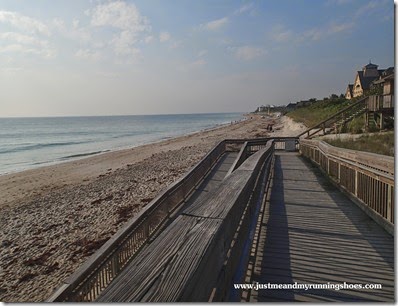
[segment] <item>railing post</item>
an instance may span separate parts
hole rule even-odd
[[[393,221],[392,210],[392,185],[387,184],[387,220],[391,222]]]
[[[116,251],[116,256],[113,256],[112,259],[112,265],[113,275],[118,275],[116,274],[120,271],[119,260],[119,251]]]
[[[330,175],[330,160],[327,156],[326,158],[326,166],[327,170],[326,168],[328,174]]]
[[[357,198],[358,196],[358,172],[357,170],[353,170],[355,171],[355,179],[354,183],[355,189],[354,191],[356,192],[354,193]]]

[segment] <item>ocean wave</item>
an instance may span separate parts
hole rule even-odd
[[[59,160],[74,159],[72,158],[84,157],[98,154],[108,152],[111,150],[102,150],[100,151],[96,151],[84,153],[70,155],[63,157],[59,158]]]
[[[23,146],[20,146],[9,149],[0,150],[0,154],[13,153],[24,151],[35,150],[52,147],[73,145],[85,143],[86,142],[55,142],[53,143],[41,143],[31,144]]]

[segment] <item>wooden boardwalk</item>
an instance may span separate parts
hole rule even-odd
[[[295,153],[275,153],[275,173],[270,195],[267,201],[258,227],[257,242],[252,251],[251,282],[278,284],[325,284],[329,282],[335,284],[382,284],[382,290],[336,290],[330,289],[294,290],[260,289],[244,293],[245,300],[253,302],[282,301],[348,301],[352,302],[369,301],[394,301],[394,239],[329,182],[320,171]]]
[[[201,184],[196,188],[194,192],[189,198],[186,203],[180,211],[182,211],[186,208],[201,200],[205,197],[208,192],[218,187],[224,179],[235,160],[238,155],[238,152],[225,152],[209,172]]]
[[[212,190],[218,187],[221,183],[227,174],[229,170],[232,166],[235,160],[238,155],[238,152],[225,152],[217,161],[212,168],[206,175],[202,182],[199,184],[185,201],[185,202],[170,218],[166,223],[164,227],[166,227],[172,223],[184,210],[192,206],[196,203],[200,201]],[[159,235],[155,235],[151,240],[155,239]]]
[[[203,216],[199,216],[202,205],[210,195],[223,181],[237,157],[238,152],[226,152],[219,159],[203,180],[187,199],[183,205],[165,225],[163,230],[152,237],[150,241],[102,293],[96,302],[164,302],[175,301],[180,296],[188,277],[192,271],[196,269],[202,259],[201,251],[207,247],[221,223],[220,218],[212,216],[212,213],[223,212],[223,207],[202,212]],[[187,255],[195,248],[195,254]],[[221,194],[219,198],[225,198]],[[205,217],[206,213],[211,216]]]

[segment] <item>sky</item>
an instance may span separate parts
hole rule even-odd
[[[292,102],[344,93],[348,83],[353,83],[356,72],[371,61],[383,69],[394,65],[394,2],[390,0],[288,0],[130,0],[0,0],[0,117],[80,116],[109,115],[170,114],[254,111],[260,105],[285,105]]]

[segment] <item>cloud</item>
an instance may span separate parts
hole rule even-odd
[[[254,11],[253,7],[253,3],[248,3],[243,5],[233,13],[236,15],[239,15],[244,13],[247,12],[252,12]]]
[[[195,68],[204,66],[206,63],[207,62],[203,59],[199,59],[195,61],[194,60],[191,64],[191,67]]]
[[[0,48],[0,52],[8,52],[13,53],[11,52],[34,54],[39,55],[45,58],[53,58],[56,53],[55,49],[51,47],[48,41],[37,38],[33,36],[14,32],[6,32],[4,33],[0,33],[0,40],[4,42],[9,43]]]
[[[28,47],[22,44],[11,44],[6,46],[0,47],[0,53],[17,53],[32,54],[41,56],[47,58],[51,58],[55,57],[55,50],[49,49],[40,49],[32,47]]]
[[[86,27],[79,27],[80,23],[77,19],[72,21],[72,26],[67,26],[63,20],[58,18],[56,18],[52,20],[52,24],[54,28],[55,29],[62,35],[72,40],[77,41],[81,43],[88,43],[93,41],[92,35],[90,29]]]
[[[296,41],[298,42],[309,41],[307,40],[313,41],[317,41],[323,39],[332,35],[338,34],[350,31],[355,25],[355,23],[353,22],[349,22],[347,23],[332,23],[327,26],[323,27],[319,27],[310,29],[300,34],[296,34],[295,36],[297,37]]]
[[[228,17],[223,17],[225,18],[222,18],[208,22],[208,23],[201,25],[201,28],[206,29],[204,30],[214,31],[218,30],[225,26],[229,21]]]
[[[358,18],[364,15],[368,15],[373,13],[374,11],[379,10],[385,6],[390,6],[390,9],[393,10],[393,7],[391,1],[387,0],[373,0],[362,6],[354,13],[354,17],[357,18]]]
[[[353,21],[345,22],[341,22],[333,21],[328,24],[322,25],[305,30],[300,32],[290,29],[283,25],[277,25],[272,28],[268,34],[269,39],[275,42],[282,43],[290,42],[301,43],[311,41],[318,41],[334,35],[342,34],[351,31],[355,27],[356,23]]]
[[[46,58],[53,58],[56,54],[56,50],[50,46],[50,44],[43,36],[47,37],[51,35],[49,28],[44,23],[32,18],[16,12],[4,11],[0,11],[0,23],[8,24],[12,27],[14,31],[0,33],[0,39],[3,44],[0,48],[0,53],[15,53],[37,55]]]
[[[328,0],[326,3],[326,5],[345,5],[353,2],[355,0]]]
[[[271,37],[274,41],[279,42],[287,42],[291,40],[294,36],[293,33],[294,32],[290,30],[285,28],[284,26],[278,25],[273,28],[271,32]]]
[[[91,24],[94,26],[112,26],[112,27],[124,30],[128,30],[133,33],[137,33],[149,30],[149,25],[148,21],[145,17],[141,16],[138,10],[134,4],[128,4],[122,1],[117,1],[99,5],[93,10],[92,15]]]
[[[19,43],[26,45],[30,44],[32,45],[43,46],[47,46],[49,42],[42,40],[38,39],[35,37],[14,32],[6,32],[4,33],[0,33],[0,39],[4,41],[5,40],[13,41]]]
[[[145,37],[144,42],[148,44],[152,42],[154,40],[153,36],[149,35],[150,36]]]
[[[111,42],[111,44],[114,48],[114,52],[118,55],[135,55],[139,53],[138,49],[134,47],[135,42],[136,44],[136,39],[134,34],[129,31],[126,30],[121,32],[120,31],[119,35],[115,35]]]
[[[381,2],[379,1],[370,1],[365,5],[361,6],[357,11],[356,10],[355,17],[358,17],[367,13],[373,10],[379,6]]]
[[[43,23],[37,20],[20,14],[16,12],[4,11],[0,11],[0,22],[9,24],[19,29],[29,33],[36,33],[48,36],[51,34],[49,28]]]
[[[319,40],[325,36],[326,32],[323,30],[319,28],[314,28],[310,29],[301,34],[298,38],[300,40],[310,40],[315,41]]]
[[[101,59],[102,57],[99,51],[95,51],[87,49],[80,49],[75,53],[75,57],[80,58],[78,59],[86,60],[97,61]]]
[[[174,49],[178,48],[182,46],[182,42],[180,41],[173,41],[170,45],[169,47],[170,49]]]
[[[348,22],[350,23],[334,24],[333,24],[329,27],[328,32],[331,34],[348,31],[349,30],[354,27],[354,23],[352,22]]]
[[[171,38],[171,36],[169,32],[161,32],[159,35],[159,41],[162,42],[166,42],[170,40]]]
[[[199,59],[189,62],[184,63],[177,67],[177,70],[184,72],[188,72],[197,71],[203,67],[207,64],[206,60],[199,58]]]
[[[200,50],[197,55],[199,58],[205,56],[208,52],[208,51],[204,49],[205,50]]]
[[[1,69],[0,67],[0,71],[6,74],[15,74],[19,72],[24,70],[24,68],[22,67],[2,67]]]
[[[120,74],[114,72],[100,71],[96,73],[99,76],[105,78],[111,79],[115,79],[120,77]]]
[[[265,50],[261,48],[250,46],[240,46],[242,47],[238,47],[232,48],[232,49],[236,58],[241,59],[239,60],[249,61],[262,56],[266,54]]]
[[[150,31],[151,29],[148,19],[140,14],[140,13],[134,4],[129,4],[123,1],[115,1],[97,5],[92,11],[87,11],[86,15],[91,15],[91,25],[95,27],[111,27],[119,30],[120,32],[113,35],[113,39],[111,40],[110,45],[113,46],[114,53],[119,56],[137,56],[140,52],[136,45],[139,40],[140,35]],[[148,42],[147,37],[144,41]]]

